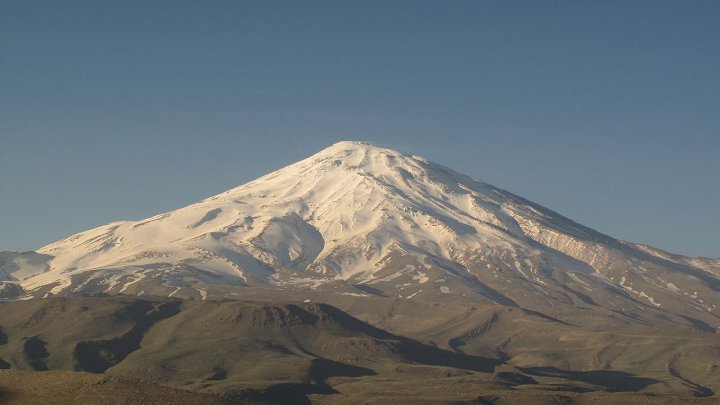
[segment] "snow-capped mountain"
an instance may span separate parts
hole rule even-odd
[[[38,297],[88,292],[208,297],[252,287],[325,291],[354,295],[374,295],[431,300],[457,298],[528,308],[547,308],[561,317],[581,307],[615,317],[637,312],[661,316],[665,311],[713,329],[720,325],[717,313],[720,266],[719,260],[691,258],[670,254],[650,247],[619,241],[576,223],[530,201],[423,159],[359,142],[340,142],[306,159],[198,203],[140,221],[116,222],[68,237],[32,252],[0,255],[0,280],[6,280],[4,289],[22,287],[21,295]]]

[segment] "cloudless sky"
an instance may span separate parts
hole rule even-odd
[[[0,5],[0,250],[32,250],[64,236],[116,220],[138,219],[185,206],[303,158],[341,139],[363,140],[427,158],[523,196],[611,236],[689,255],[720,256],[720,1],[580,1],[392,1],[67,1],[1,0]]]

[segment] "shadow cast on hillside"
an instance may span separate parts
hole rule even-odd
[[[517,368],[524,373],[534,376],[559,378],[587,383],[601,387],[610,392],[636,392],[661,381],[655,379],[640,377],[630,373],[619,371],[602,370],[584,371],[576,371],[564,370],[553,367],[544,367]]]
[[[28,365],[35,371],[48,371],[49,369],[44,360],[50,355],[46,348],[47,342],[44,341],[37,336],[32,337],[23,339],[23,356]]]
[[[384,297],[387,295],[381,290],[367,285],[359,284],[353,284],[352,286],[357,289],[368,294],[370,294],[376,296]]]
[[[317,358],[312,361],[309,371],[310,378],[315,381],[311,383],[283,383],[272,385],[262,390],[244,389],[231,394],[227,397],[234,401],[253,401],[263,403],[275,404],[304,405],[313,403],[307,395],[318,394],[329,395],[339,392],[326,383],[326,379],[333,377],[359,377],[377,375],[374,371],[367,368],[349,365],[322,358]]]
[[[101,373],[120,362],[131,353],[140,348],[140,344],[146,332],[156,323],[164,319],[174,316],[180,312],[181,301],[173,301],[157,304],[147,301],[137,301],[124,309],[123,315],[133,320],[135,324],[127,333],[115,339],[95,341],[82,341],[76,344],[73,356],[75,363],[74,367],[75,371],[82,371],[96,373]]]

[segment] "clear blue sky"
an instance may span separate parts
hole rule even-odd
[[[720,256],[720,1],[390,1],[25,1],[1,0],[0,5],[0,250],[29,250],[68,235],[115,220],[138,219],[181,207],[303,158],[341,139],[358,139],[423,156],[523,196],[616,238],[645,243],[686,255]]]

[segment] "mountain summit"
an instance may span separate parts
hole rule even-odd
[[[8,293],[39,297],[80,293],[141,294],[203,298],[243,294],[251,286],[271,291],[290,290],[364,296],[380,296],[429,301],[460,299],[543,311],[563,320],[577,317],[578,308],[604,316],[640,312],[642,317],[678,316],[682,322],[698,322],[712,329],[720,326],[717,310],[720,265],[713,261],[674,255],[646,246],[620,241],[595,231],[518,196],[421,158],[359,142],[339,142],[304,160],[187,207],[139,221],[116,222],[66,238],[29,253],[1,253],[0,277]]]

